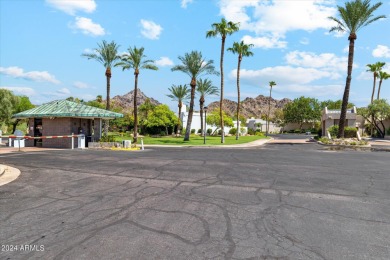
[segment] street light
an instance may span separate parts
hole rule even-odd
[[[205,114],[205,118],[204,131],[204,144],[206,144],[206,140],[207,126],[207,119],[206,121],[207,117],[207,109],[209,108],[205,107],[203,109]]]

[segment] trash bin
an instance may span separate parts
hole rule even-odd
[[[84,134],[80,134],[78,137],[78,148],[85,148],[85,136]]]
[[[123,140],[122,143],[122,147],[125,148],[131,148],[131,140]]]

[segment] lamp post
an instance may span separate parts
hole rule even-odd
[[[209,108],[205,107],[203,109],[205,114],[205,118],[204,131],[204,144],[206,144],[206,140],[207,126],[207,119],[206,121],[207,117],[207,109]]]

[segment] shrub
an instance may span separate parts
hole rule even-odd
[[[236,135],[237,131],[237,128],[232,128],[229,130],[229,134],[234,135]]]
[[[212,131],[212,129],[210,128],[208,129],[207,130],[207,134],[211,135]]]
[[[108,136],[102,136],[99,141],[100,142],[115,142],[115,136],[111,135],[106,135]]]
[[[191,134],[195,134],[196,129],[195,131],[195,129],[191,129]]]
[[[386,132],[386,135],[390,135],[390,127],[389,127]]]
[[[248,128],[248,134],[251,135],[255,135],[255,131],[251,128]]]
[[[218,130],[218,135],[222,135],[222,130],[220,130],[222,129]]]
[[[197,133],[200,134],[202,133],[202,129],[198,129]]]
[[[331,143],[331,139],[330,141],[327,137],[322,137],[318,139],[320,140],[319,141],[325,144],[327,144]]]
[[[255,135],[258,136],[264,136],[264,133],[260,132],[257,132],[256,130]]]
[[[357,129],[354,127],[345,127],[344,132],[344,137],[347,138],[355,138],[357,135]]]
[[[160,135],[163,136],[167,135],[166,134],[166,132],[164,131],[160,131]]]
[[[301,133],[301,130],[300,129],[296,129],[292,132],[297,133]]]
[[[336,137],[338,133],[339,126],[338,125],[334,125],[332,126],[327,129],[332,137]]]

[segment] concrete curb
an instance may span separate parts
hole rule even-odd
[[[0,165],[0,173],[2,172],[4,173],[0,174],[0,186],[2,186],[11,182],[17,179],[20,175],[20,170],[16,168],[4,165]]]

